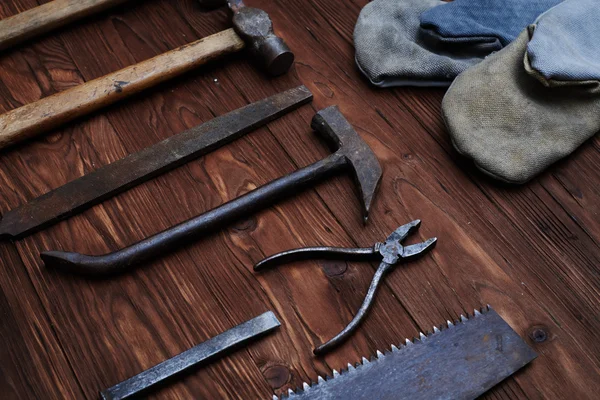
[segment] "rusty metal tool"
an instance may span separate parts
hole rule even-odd
[[[398,228],[382,243],[376,243],[372,248],[346,248],[324,247],[312,247],[296,249],[279,253],[271,256],[253,266],[255,271],[263,271],[276,265],[288,262],[311,258],[337,258],[351,260],[381,260],[380,265],[376,271],[362,305],[350,323],[338,334],[330,340],[314,349],[314,354],[321,355],[342,343],[355,331],[366,316],[372,305],[377,291],[385,275],[392,270],[399,262],[413,259],[432,249],[436,243],[438,238],[431,238],[421,243],[403,246],[402,242],[409,234],[420,226],[421,220],[415,220]]]
[[[279,327],[280,323],[274,314],[269,311],[253,319],[241,324],[198,345],[137,375],[101,392],[102,400],[117,400],[130,398],[142,394],[146,394],[148,390],[182,372],[214,360],[229,351],[238,348],[252,340],[268,333]]]
[[[336,107],[329,107],[317,113],[312,120],[312,126],[314,130],[324,136],[337,151],[326,158],[253,190],[246,194],[198,216],[119,251],[101,256],[92,256],[60,251],[43,252],[41,256],[47,267],[56,267],[68,272],[91,275],[104,275],[126,271],[136,264],[159,257],[174,247],[179,246],[202,234],[209,232],[266,207],[277,201],[311,185],[332,174],[346,170],[352,170],[359,189],[365,223],[382,174],[381,167],[375,155],[369,147],[360,137]]]
[[[48,131],[74,119],[91,113],[141,91],[196,68],[222,56],[246,49],[260,62],[269,74],[275,76],[285,73],[293,64],[294,56],[282,39],[275,35],[271,20],[267,13],[257,8],[245,7],[241,1],[231,3],[234,27],[183,46],[150,59],[18,108],[0,115],[0,149]]]
[[[312,100],[312,94],[306,87],[300,86],[238,109],[200,125],[166,139],[156,144],[108,165],[64,185],[21,206],[6,213],[0,222],[0,238],[20,238],[80,212],[113,196],[214,150],[254,130]]]
[[[475,399],[534,360],[538,356],[501,317],[488,305],[483,310],[475,310],[473,315],[461,316],[459,321],[447,322],[442,328],[435,326],[432,333],[420,333],[418,338],[409,340],[384,352],[379,351],[369,360],[363,357],[362,362],[354,365],[349,364],[339,372],[334,370],[331,377],[324,378],[320,377],[312,384],[305,383],[295,391],[291,390],[279,397],[273,395],[273,400],[288,399],[292,400],[327,399],[362,400],[394,400],[398,399],[425,400],[439,399],[466,400]]]
[[[267,13],[263,10],[256,8],[246,6],[243,0],[198,0],[201,5],[208,7],[212,7],[226,4],[233,13],[233,22],[234,28],[238,35],[248,44],[249,50],[263,65],[270,75],[277,76],[287,72],[294,60],[294,55],[284,41],[273,33],[273,28],[272,23]]]

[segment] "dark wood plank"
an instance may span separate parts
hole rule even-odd
[[[486,398],[593,398],[599,387],[600,358],[597,315],[599,242],[598,205],[598,139],[593,139],[577,153],[525,187],[509,188],[488,181],[452,151],[439,114],[442,89],[375,90],[368,86],[353,64],[352,29],[363,1],[251,1],[271,13],[279,32],[296,52],[297,63],[288,76],[269,80],[241,55],[218,62],[46,136],[0,154],[0,211],[5,211],[81,175],[210,118],[303,82],[316,94],[314,103],[208,156],[169,173],[16,244],[0,262],[5,278],[0,280],[1,306],[23,333],[31,332],[36,320],[52,345],[40,352],[33,335],[10,335],[10,346],[1,351],[6,371],[3,385],[13,397],[96,398],[97,392],[267,309],[275,310],[283,323],[281,331],[160,391],[160,398],[267,398],[357,360],[490,302],[524,338],[538,328],[547,332],[549,340],[532,344],[541,355],[532,365],[490,392]],[[272,179],[324,157],[329,152],[308,126],[315,110],[337,103],[384,164],[385,176],[369,225],[363,227],[352,179],[343,175],[164,257],[126,276],[110,280],[90,281],[44,270],[37,254],[42,250],[60,248],[96,254],[115,250],[218,205]],[[227,10],[202,11],[195,2],[150,0],[92,19],[0,56],[0,108],[5,111],[140,61],[230,26]],[[323,261],[295,263],[263,274],[253,274],[251,265],[266,255],[296,246],[317,245],[368,246],[415,217],[424,220],[417,240],[437,235],[441,240],[432,255],[399,268],[389,276],[368,319],[346,345],[323,358],[313,358],[311,349],[339,331],[355,314],[377,265]],[[24,0],[11,0],[1,9],[4,17],[32,5]],[[14,278],[28,282],[20,296],[15,295]]]
[[[31,398],[77,398],[82,396],[81,388],[63,351],[55,330],[48,318],[23,264],[20,259],[16,250],[12,244],[0,244],[0,259],[2,260],[3,272],[0,276],[0,316],[0,334],[2,338],[2,345],[0,349],[0,363],[2,372],[0,382],[0,391],[5,399]]]

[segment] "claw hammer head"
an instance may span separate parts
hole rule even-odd
[[[318,112],[313,118],[311,126],[314,130],[322,135],[330,144],[335,149],[337,154],[342,154],[353,171],[355,180],[358,187],[361,198],[363,209],[364,222],[366,223],[372,203],[374,197],[379,185],[382,175],[382,168],[376,156],[366,142],[362,139],[345,118],[336,106],[332,106]]]
[[[233,24],[237,33],[245,42],[249,50],[259,61],[270,75],[275,76],[281,75],[287,72],[293,63],[294,59],[294,55],[284,41],[274,33],[272,21],[267,13],[260,9],[245,6],[242,0],[198,0],[202,6],[211,8],[217,6],[227,4],[233,12]]]

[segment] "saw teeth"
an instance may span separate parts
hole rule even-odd
[[[390,349],[383,352],[376,350],[376,354],[367,359],[366,357],[362,357],[361,361],[354,364],[347,363],[347,368],[343,368],[339,370],[333,369],[332,376],[327,376],[324,378],[318,375],[317,381],[310,384],[303,382],[302,387],[298,387],[295,392],[289,388],[287,393],[282,393],[279,398],[274,394],[272,400],[285,400],[289,398],[297,398],[298,395],[316,386],[327,382],[347,373],[367,365],[380,359],[382,359],[391,354],[390,352],[399,352],[405,347],[418,345],[433,335],[440,334],[446,327],[433,326],[433,332],[426,331],[426,333],[420,332],[418,337],[411,339],[405,338],[405,344],[395,345],[391,343]],[[447,328],[452,328],[459,324],[468,322],[472,318],[477,318],[493,309],[490,305],[478,309],[474,309],[472,316],[468,313],[464,314],[460,314],[460,319],[455,321],[447,320],[446,322]]]

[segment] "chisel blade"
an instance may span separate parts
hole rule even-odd
[[[456,400],[468,400],[476,398],[533,360],[538,356],[495,311],[488,306],[483,311],[476,310],[472,316],[461,316],[461,321],[452,322],[448,321],[442,329],[435,327],[434,332],[427,335],[421,333],[417,339],[412,340],[406,339],[405,345],[393,346],[385,353],[379,352],[368,360],[364,357],[361,363],[354,365],[348,364],[348,368],[339,372],[334,370],[332,376],[325,379],[321,377],[313,384],[304,383],[302,387],[281,395],[281,399],[300,400],[310,399],[329,400],[337,399],[354,400],[391,400],[400,399],[423,400],[441,399]]]
[[[269,311],[253,319],[243,323],[161,363],[156,365],[137,375],[101,392],[100,395],[103,400],[122,400],[137,396],[147,391],[189,369],[212,361],[220,356],[268,333],[279,327],[280,323],[273,312]]]
[[[6,213],[0,223],[0,237],[18,239],[47,227],[52,224],[81,212],[113,196],[214,150],[256,129],[312,100],[312,93],[304,86],[300,86],[238,109],[164,140],[156,144],[96,170]]]

